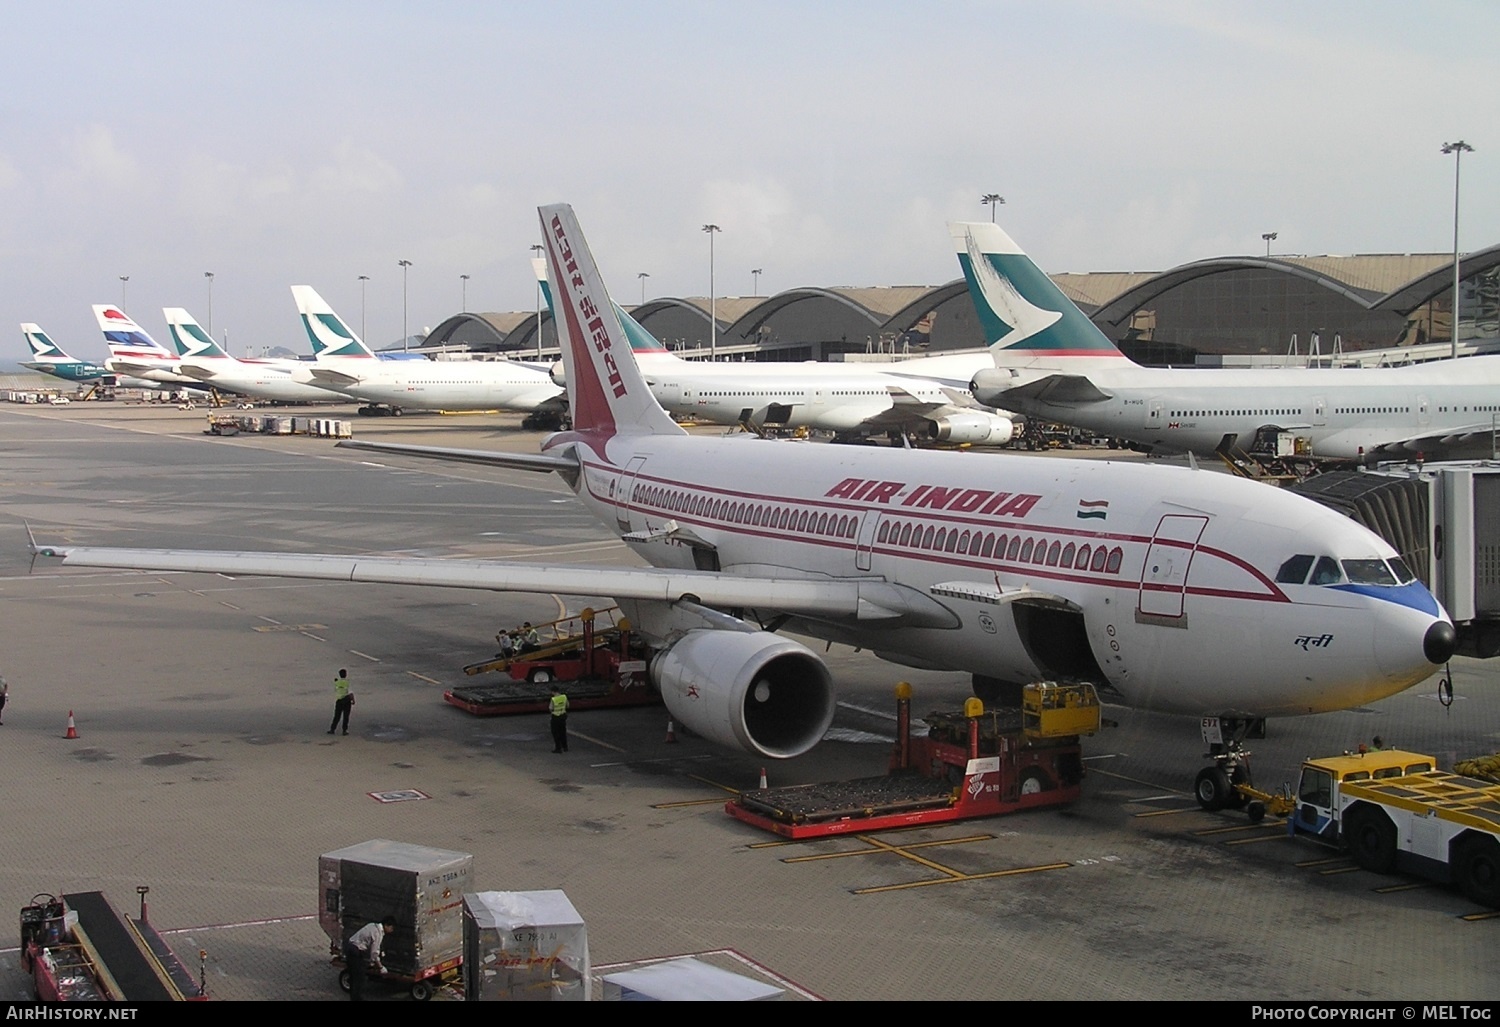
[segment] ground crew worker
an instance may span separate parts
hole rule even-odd
[[[340,669],[334,683],[336,701],[334,705],[333,720],[327,733],[333,735],[342,718],[342,734],[347,735],[350,714],[354,700],[346,669]]]
[[[528,652],[539,648],[540,642],[538,633],[529,621],[523,623],[521,631],[521,641],[520,650],[523,652]]]
[[[388,917],[377,923],[371,922],[350,936],[344,946],[344,955],[350,978],[350,997],[352,1001],[361,1001],[364,997],[364,987],[370,968],[381,974],[385,973],[381,957],[381,949],[385,936],[394,932],[395,920]]]
[[[502,630],[496,636],[499,647],[498,657],[507,659],[511,658],[514,653],[515,648],[514,641],[510,633]]]
[[[3,712],[8,696],[8,684],[2,675],[0,678],[0,725],[3,725]]]
[[[551,696],[549,704],[551,731],[554,743],[554,753],[564,753],[568,751],[567,726],[568,698],[558,685],[554,684],[551,688]]]

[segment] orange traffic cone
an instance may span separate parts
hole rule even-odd
[[[674,724],[671,718],[668,719],[667,731],[665,740],[665,744],[675,744],[677,741],[675,734]]]
[[[760,771],[759,784],[758,786],[760,790],[765,790],[768,786],[766,771],[763,766]]]
[[[80,737],[76,728],[73,711],[69,710],[65,739],[77,739]]]

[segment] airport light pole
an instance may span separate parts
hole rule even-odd
[[[122,290],[121,292],[122,300],[121,304],[122,308],[127,305],[127,286],[130,276],[126,275],[118,277],[122,284]]]
[[[763,269],[759,268],[751,269],[752,279],[752,295],[758,297],[758,278],[763,273]]]
[[[1278,232],[1269,232],[1267,233],[1262,233],[1261,238],[1265,241],[1266,255],[1268,258],[1270,254],[1270,243],[1278,238]]]
[[[408,312],[408,270],[412,263],[408,260],[402,259],[397,261],[403,272],[403,352],[407,351],[409,347]]]
[[[710,235],[710,301],[711,335],[710,360],[716,359],[716,340],[717,332],[716,309],[716,301],[714,281],[714,236],[723,230],[718,225],[710,223],[702,226],[702,231]]]
[[[1004,198],[998,194],[994,193],[986,193],[981,198],[981,203],[990,207],[992,223],[995,223],[996,208],[1006,202]]]
[[[541,289],[541,283],[538,279],[536,286],[536,354],[539,359],[542,353]],[[530,248],[535,258],[540,258],[545,248],[542,244],[531,244]]]
[[[640,302],[644,306],[646,279],[651,277],[649,272],[639,272],[637,276],[640,283],[641,298]]]
[[[208,337],[213,340],[213,271],[205,271],[201,274],[208,280]]]
[[[459,277],[461,281],[461,312],[467,313],[466,289],[467,283],[471,276],[467,274],[461,274]]]
[[[1451,356],[1455,360],[1458,355],[1458,340],[1460,297],[1459,228],[1459,196],[1461,157],[1464,152],[1474,152],[1474,148],[1462,140],[1456,142],[1443,144],[1441,151],[1445,155],[1451,153],[1455,155],[1454,220],[1453,272],[1454,276],[1453,295]]]
[[[361,286],[361,339],[366,338],[366,284],[369,280],[369,276],[365,275],[357,276]]]

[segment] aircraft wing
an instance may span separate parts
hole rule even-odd
[[[928,382],[950,389],[967,390],[970,384],[969,379],[958,379],[926,374],[903,373],[897,370],[882,368],[880,373],[888,377]]]
[[[315,366],[310,370],[315,384],[335,388],[359,384],[364,378],[330,368]]]
[[[576,595],[672,603],[684,600],[722,608],[761,608],[818,618],[892,620],[925,611],[921,596],[877,579],[779,578],[646,567],[629,568],[528,564],[494,560],[410,558],[400,557],[51,546],[33,544],[38,556],[57,558],[68,566],[247,575]]]
[[[1111,394],[1100,389],[1087,376],[1072,374],[1051,374],[1028,383],[1003,390],[999,398],[1013,397],[1024,398],[1055,405],[1083,405],[1101,402],[1112,398]]]
[[[217,377],[218,373],[216,369],[206,366],[188,363],[178,365],[177,372],[200,381],[210,381]]]
[[[339,447],[446,461],[471,463],[537,472],[556,472],[565,476],[579,474],[580,467],[570,448],[564,455],[513,453],[378,442],[351,439],[338,442]]]
[[[1384,443],[1367,451],[1368,455],[1387,455],[1404,458],[1419,453],[1430,459],[1492,458],[1495,439],[1495,424],[1487,420],[1469,425],[1438,430]]]
[[[145,362],[137,362],[124,358],[114,357],[111,362],[112,369],[118,373],[122,373],[136,375],[165,370],[176,374],[176,367],[163,361]]]

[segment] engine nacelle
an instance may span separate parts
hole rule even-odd
[[[1014,369],[988,368],[976,372],[970,383],[970,391],[978,403],[993,407],[999,407],[1004,405],[1001,399],[1002,394],[1019,383]]]
[[[673,718],[690,730],[717,743],[768,758],[791,758],[807,752],[823,738],[834,716],[832,677],[823,661],[804,646],[766,631],[744,632],[694,629],[654,658],[649,672]]]
[[[1010,419],[996,415],[980,412],[958,412],[929,420],[927,436],[936,441],[963,444],[998,446],[1010,443],[1014,433],[1014,425]]]

